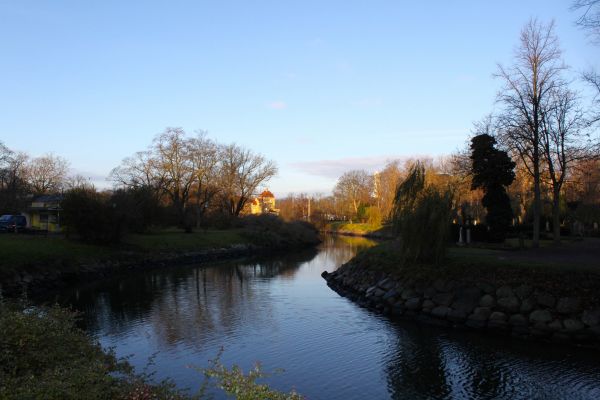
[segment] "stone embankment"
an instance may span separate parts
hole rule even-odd
[[[322,274],[331,288],[362,305],[396,318],[414,319],[427,323],[452,327],[473,329],[524,338],[577,344],[600,348],[600,306],[592,304],[584,298],[559,296],[526,284],[509,285],[505,284],[499,286],[489,282],[480,282],[439,279],[431,281],[418,281],[364,268],[350,262],[334,272]]]
[[[141,255],[136,253],[120,255],[117,259],[99,260],[76,265],[63,265],[61,261],[57,261],[57,265],[47,264],[36,266],[30,266],[8,277],[4,277],[0,283],[0,294],[4,296],[18,296],[25,293],[34,295],[55,290],[79,282],[102,279],[121,274],[154,268],[158,268],[212,262],[251,256],[267,252],[269,249],[252,245],[239,244],[224,248],[218,248],[200,251],[193,251],[173,253],[162,253],[147,255]]]

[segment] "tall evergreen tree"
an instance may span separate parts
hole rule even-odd
[[[509,198],[506,192],[506,187],[514,181],[515,177],[514,169],[515,164],[505,151],[500,150],[495,147],[496,141],[493,137],[487,134],[480,134],[471,139],[471,155],[473,180],[471,190],[482,189],[484,193],[482,202],[487,211],[486,222],[490,231],[490,239],[494,241],[504,241],[513,216]]]

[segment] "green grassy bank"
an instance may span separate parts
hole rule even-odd
[[[194,254],[200,254],[197,262],[246,254],[250,255],[256,251],[277,250],[307,247],[319,243],[318,232],[311,226],[305,223],[285,222],[277,218],[247,218],[243,226],[224,230],[209,229],[188,233],[175,229],[164,229],[152,231],[142,234],[128,234],[123,236],[119,244],[103,245],[84,243],[75,239],[58,236],[44,236],[21,234],[0,234],[0,284],[5,292],[14,295],[18,294],[23,286],[31,288],[63,279],[73,280],[78,274],[110,267],[111,271],[123,265],[133,268],[165,262],[172,263],[181,260],[185,262],[195,262]],[[202,257],[202,253],[212,253],[210,257]]]

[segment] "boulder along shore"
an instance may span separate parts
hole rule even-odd
[[[475,330],[526,339],[582,345],[600,349],[600,305],[585,296],[579,296],[575,293],[553,293],[543,287],[524,283],[510,284],[483,279],[455,278],[419,279],[403,276],[401,272],[393,273],[367,268],[363,264],[351,261],[332,272],[323,271],[322,276],[333,290],[365,307],[375,310],[396,319],[411,319],[431,324]]]

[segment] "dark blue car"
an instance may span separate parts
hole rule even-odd
[[[0,218],[0,232],[17,232],[25,230],[27,224],[25,216],[19,215],[2,215]]]

